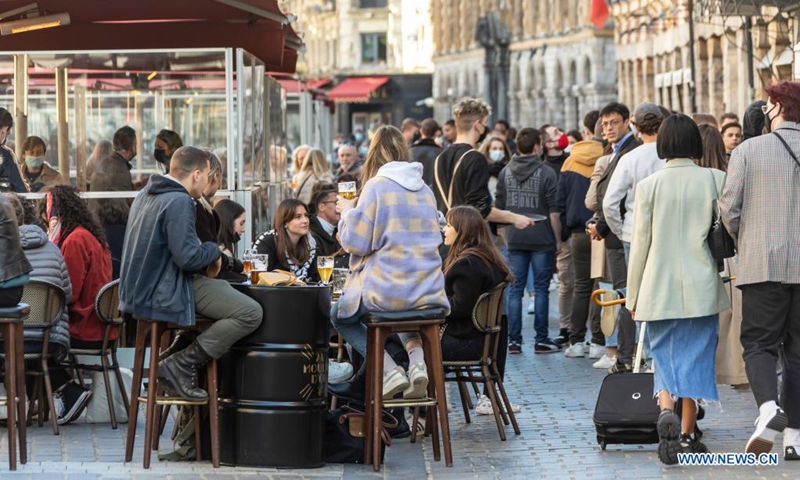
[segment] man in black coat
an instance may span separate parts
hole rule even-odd
[[[318,256],[336,256],[334,263],[336,268],[347,268],[349,264],[349,255],[342,251],[340,243],[336,237],[340,216],[336,211],[336,205],[338,193],[337,189],[333,184],[328,188],[323,188],[316,193],[312,199],[316,213],[310,216],[310,231],[316,242]]]
[[[611,179],[621,158],[640,144],[630,127],[630,111],[625,105],[618,103],[610,103],[601,110],[600,115],[604,132],[607,140],[613,145],[612,155],[606,170],[597,182],[597,203],[601,206]],[[596,223],[588,225],[588,231],[592,238],[596,240],[605,239],[606,259],[613,285],[615,290],[626,287],[627,277],[627,268],[622,243],[618,237],[612,233],[605,220],[602,207],[600,208]],[[623,373],[632,371],[633,355],[635,336],[635,325],[627,309],[620,309],[617,363],[609,369],[609,373]],[[622,211],[623,219],[625,214],[623,199],[619,206]]]
[[[421,134],[422,138],[410,147],[411,160],[423,164],[423,180],[429,187],[433,188],[434,178],[434,165],[436,157],[443,151],[434,141],[436,133],[440,128],[437,122],[430,118],[423,121],[421,125]]]

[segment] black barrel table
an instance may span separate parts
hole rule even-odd
[[[256,300],[263,308],[263,322],[255,332],[239,341],[219,362],[221,463],[231,465],[290,468],[313,468],[325,466],[323,440],[326,412],[328,353],[329,344],[328,327],[332,294],[329,286],[307,286],[273,287],[234,284],[235,288]]]

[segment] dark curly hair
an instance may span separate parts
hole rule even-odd
[[[105,250],[109,249],[104,230],[94,213],[90,211],[85,201],[80,197],[78,189],[70,185],[56,185],[49,188],[49,192],[52,196],[53,204],[56,214],[59,218],[61,223],[60,237],[58,247],[62,246],[64,242],[75,229],[80,226],[90,232]],[[40,211],[46,219],[46,200],[40,203]]]

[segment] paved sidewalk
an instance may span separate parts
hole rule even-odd
[[[30,461],[16,472],[8,472],[6,430],[0,430],[0,479],[138,479],[331,478],[405,478],[409,479],[524,478],[552,478],[556,479],[613,478],[641,479],[658,478],[800,478],[800,462],[783,462],[780,437],[773,451],[781,454],[778,467],[664,467],[657,459],[655,445],[637,446],[611,446],[603,453],[596,442],[592,414],[604,372],[591,368],[592,359],[567,359],[561,354],[533,355],[532,315],[524,318],[524,335],[528,340],[521,355],[509,356],[506,386],[513,401],[523,408],[517,416],[523,434],[515,436],[510,426],[506,429],[508,442],[500,442],[492,416],[472,416],[473,424],[465,424],[457,395],[451,395],[451,403],[458,406],[450,415],[454,457],[454,468],[446,468],[442,462],[434,462],[429,438],[412,445],[406,438],[387,449],[385,466],[380,474],[363,465],[332,465],[312,470],[284,470],[223,467],[215,471],[208,463],[160,463],[155,457],[151,470],[141,469],[143,425],[138,428],[138,442],[133,463],[123,464],[125,424],[115,431],[108,425],[73,424],[63,428],[60,436],[54,436],[47,424],[42,429],[34,426],[29,429]],[[720,385],[721,407],[708,406],[706,419],[701,422],[708,448],[714,452],[741,452],[751,431],[756,411],[750,390],[740,391]],[[166,452],[171,445],[169,435],[162,437],[161,451]],[[552,331],[556,332],[557,316],[551,310]],[[275,433],[288,436],[292,432]]]

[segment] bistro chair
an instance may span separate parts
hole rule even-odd
[[[119,280],[114,280],[99,291],[95,301],[95,311],[105,326],[104,334],[101,349],[69,349],[69,367],[75,371],[75,375],[81,386],[85,387],[81,371],[85,370],[102,372],[104,379],[112,430],[118,428],[113,396],[110,381],[109,371],[114,371],[118,388],[123,400],[126,412],[129,408],[129,400],[123,381],[117,356],[117,350],[120,338],[119,329],[115,340],[109,340],[112,332],[123,324],[123,320],[119,313],[118,307],[119,303]],[[77,356],[100,357],[101,364],[82,364],[77,361]]]
[[[504,387],[496,361],[501,327],[500,322],[503,306],[503,300],[506,283],[501,283],[490,291],[480,296],[473,310],[472,317],[474,327],[479,331],[484,333],[483,352],[480,359],[472,361],[444,361],[445,381],[456,382],[457,381],[466,423],[471,423],[469,412],[470,406],[467,384],[472,384],[476,390],[479,382],[483,383],[490,401],[500,437],[502,441],[506,440],[504,425],[508,425],[510,420],[516,435],[520,435],[520,430]]]
[[[32,424],[32,418],[35,412],[38,418],[38,426],[43,426],[45,420],[48,416],[51,422],[54,435],[58,435],[59,431],[53,398],[53,394],[49,371],[49,361],[51,357],[49,350],[49,332],[60,318],[66,308],[66,296],[64,290],[56,284],[40,279],[32,279],[24,286],[22,302],[30,305],[30,314],[23,322],[23,330],[41,330],[43,334],[43,342],[25,342],[25,348],[24,359],[34,365],[38,361],[38,367],[32,366],[25,374],[35,377],[33,393],[30,400],[27,419],[27,425]]]
[[[132,461],[140,402],[146,404],[143,467],[149,469],[152,450],[158,450],[162,414],[166,414],[160,407],[168,405],[186,405],[194,407],[196,458],[199,462],[202,458],[201,445],[201,420],[200,407],[207,404],[209,408],[212,464],[215,469],[220,467],[219,455],[220,447],[218,393],[217,386],[217,360],[212,358],[206,366],[206,383],[209,396],[208,401],[194,402],[185,400],[180,397],[163,396],[163,388],[159,385],[157,373],[158,369],[158,359],[162,346],[167,344],[161,340],[166,332],[177,329],[203,332],[213,324],[211,319],[197,317],[195,326],[188,327],[166,322],[154,321],[147,319],[137,318],[133,379],[131,387],[125,462]],[[144,374],[145,352],[149,345],[150,353],[147,392],[141,395],[142,382]]]
[[[0,397],[0,406],[6,406],[7,416],[9,467],[12,471],[16,470],[17,462],[16,450],[18,437],[19,441],[20,463],[27,464],[27,449],[25,415],[25,380],[24,357],[23,324],[30,312],[30,305],[21,303],[13,307],[0,308],[0,330],[2,334],[3,355],[5,362],[4,378],[6,389],[6,397]]]
[[[369,312],[366,321],[368,327],[366,369],[367,378],[365,408],[366,427],[365,432],[365,464],[373,463],[374,471],[380,471],[382,443],[382,413],[384,408],[411,407],[429,407],[425,430],[431,433],[435,461],[441,461],[439,440],[440,432],[445,455],[445,465],[450,468],[453,463],[449,427],[439,331],[445,320],[445,311],[442,307],[398,312]],[[384,349],[389,335],[401,332],[418,332],[422,337],[425,360],[430,378],[427,397],[419,399],[384,400],[382,390]],[[416,437],[412,432],[412,443]]]

